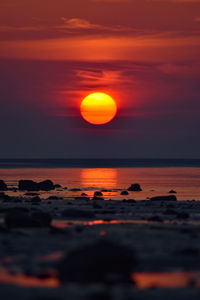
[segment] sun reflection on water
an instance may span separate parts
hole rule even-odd
[[[116,169],[106,168],[97,168],[91,169],[85,168],[87,169],[81,169],[81,182],[82,186],[87,187],[110,188],[108,189],[116,188],[117,186],[117,171]]]

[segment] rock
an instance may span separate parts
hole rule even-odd
[[[139,184],[132,184],[128,189],[128,191],[142,191],[142,190]]]
[[[103,193],[99,191],[95,191],[97,192],[94,192],[94,197],[99,197],[103,196]]]
[[[38,188],[38,184],[35,182],[31,180],[20,180],[18,184],[18,187],[20,191],[36,191],[40,190]]]
[[[70,191],[77,192],[82,190],[78,188],[77,188],[73,188],[68,191]]]
[[[55,183],[54,188],[60,188],[63,187],[59,184],[56,184]]]
[[[54,190],[55,188],[55,186],[51,180],[44,180],[46,181],[39,182],[38,185],[39,190],[47,191]]]
[[[132,250],[128,247],[108,241],[101,240],[89,245],[88,245],[67,254],[60,262],[57,267],[59,279],[60,279],[61,283],[73,282],[82,283],[132,283],[131,276],[132,268],[136,266],[137,260]]]
[[[129,195],[128,191],[123,191],[122,190],[121,195]]]
[[[51,180],[46,180],[38,183],[34,181],[30,180],[20,180],[18,184],[18,186],[19,190],[24,191],[41,191],[39,190],[48,191],[53,190],[56,188]]]
[[[170,195],[168,196],[158,196],[150,198],[150,201],[177,201],[177,199],[175,195]]]
[[[2,180],[0,180],[0,191],[4,191],[8,190],[7,184]]]
[[[41,212],[34,212],[31,216],[31,214],[26,212],[22,212],[22,211],[17,213],[16,211],[9,211],[5,217],[5,223],[8,228],[22,228],[41,227],[45,227],[49,226],[50,222],[50,216],[47,217],[48,214]]]
[[[174,190],[170,190],[169,193],[171,194],[175,194],[178,193]]]
[[[92,211],[76,209],[69,208],[71,209],[66,209],[62,212],[62,216],[64,217],[71,218],[95,218],[95,215]]]
[[[87,196],[87,194],[86,193],[82,193],[81,196]]]

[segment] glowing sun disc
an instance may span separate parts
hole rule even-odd
[[[92,124],[98,125],[105,124],[111,121],[115,116],[117,112],[117,107],[116,103],[113,99],[113,98],[108,95],[104,93],[92,93],[83,99],[80,106],[80,111],[83,118],[88,122]]]

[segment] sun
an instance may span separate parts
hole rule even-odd
[[[83,99],[80,106],[80,111],[83,118],[88,122],[92,124],[99,125],[105,124],[111,121],[116,115],[117,111],[117,107],[116,103],[112,97],[104,93],[92,93]]]

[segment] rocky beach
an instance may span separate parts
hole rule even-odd
[[[91,299],[115,299],[119,300],[140,299],[167,299],[176,297],[176,299],[199,299],[200,275],[200,241],[199,237],[200,219],[200,202],[191,199],[179,201],[177,191],[170,190],[165,194],[138,201],[134,199],[144,189],[139,183],[133,183],[125,189],[118,189],[119,200],[103,199],[109,190],[98,189],[88,196],[87,191],[80,187],[68,189],[50,180],[38,182],[31,180],[19,180],[17,186],[10,186],[2,179],[0,185],[0,293],[1,299],[11,299],[15,298],[32,300]],[[67,191],[67,196],[60,196],[60,191]]]

